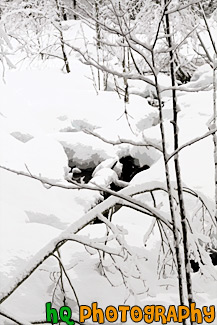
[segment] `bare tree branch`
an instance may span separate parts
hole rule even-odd
[[[206,138],[207,137],[217,132],[217,128],[214,129],[209,131],[203,135],[195,138],[182,145],[171,154],[167,157],[167,161],[169,161],[169,160],[183,149],[186,147],[191,145]]]

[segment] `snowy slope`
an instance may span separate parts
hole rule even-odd
[[[1,286],[7,287],[9,280],[15,280],[20,271],[34,261],[35,254],[44,247],[70,225],[79,220],[102,199],[100,191],[86,190],[72,190],[48,186],[35,179],[18,174],[22,172],[57,183],[68,184],[65,178],[69,175],[68,160],[73,159],[77,167],[95,167],[107,160],[113,160],[129,154],[138,160],[141,165],[148,164],[150,168],[137,174],[123,193],[128,194],[155,187],[165,188],[165,177],[163,160],[159,151],[153,148],[136,146],[135,142],[139,142],[145,137],[158,146],[161,140],[157,108],[149,105],[147,99],[134,95],[130,95],[130,102],[127,106],[129,122],[124,114],[125,106],[116,93],[100,91],[98,95],[94,89],[90,67],[83,66],[73,53],[70,58],[71,74],[64,74],[60,69],[59,60],[53,59],[41,65],[37,60],[31,69],[27,64],[6,73],[6,84],[0,83],[2,98],[0,113],[1,139],[0,165],[18,172],[17,174],[0,168],[0,205],[1,209],[0,230],[0,278]],[[98,301],[101,308],[111,305],[117,306],[123,303],[142,306],[151,304],[178,305],[177,282],[173,275],[158,278],[157,271],[160,246],[160,232],[155,224],[153,233],[149,236],[149,231],[153,224],[153,218],[145,214],[123,206],[113,215],[113,223],[123,230],[123,238],[136,257],[136,262],[133,255],[120,266],[129,274],[129,281],[125,287],[121,276],[109,257],[105,261],[106,277],[103,272],[97,251],[73,241],[66,244],[60,251],[69,276],[78,295],[80,304],[90,305],[93,301]],[[51,301],[59,273],[59,266],[54,258],[50,258],[3,304],[5,308],[14,308],[13,312],[33,321],[45,318],[44,302]],[[181,173],[184,186],[199,192],[205,199],[210,211],[214,210],[214,169],[212,136],[184,149],[180,154]],[[212,89],[197,93],[178,92],[178,101],[180,109],[179,115],[180,145],[208,131],[208,124],[212,115]],[[198,306],[217,304],[216,292],[217,286],[217,279],[209,275],[193,274],[193,283]],[[166,133],[166,144],[169,153],[173,153],[172,112],[172,104],[169,91],[162,96],[165,103],[163,110]],[[106,238],[106,225],[90,224],[78,233],[87,240],[94,238]],[[189,84],[191,87],[211,85],[211,71],[205,67],[196,73]],[[101,186],[110,183],[117,176],[106,166],[103,171],[98,170],[95,175]],[[159,192],[156,196],[156,208],[163,215],[168,217],[168,204],[165,193]],[[77,315],[76,301],[69,284],[65,281],[68,303]],[[93,135],[83,132],[84,129],[95,133],[113,142],[125,139],[129,143],[121,144],[106,143]],[[197,209],[198,199],[188,198],[186,202],[189,215]],[[149,91],[147,87],[136,82],[131,82],[131,93]],[[63,305],[63,294],[57,285],[55,301],[58,306]],[[135,198],[150,204],[154,204],[149,194],[139,194]],[[73,38],[79,36],[79,24],[73,23]],[[113,237],[110,244],[112,248],[120,247]],[[176,179],[171,160],[170,165],[172,181]],[[0,317],[1,325],[8,325],[13,323]],[[141,272],[139,277],[134,265],[138,262]],[[166,76],[162,81],[165,87],[169,81]],[[196,222],[195,231],[199,231],[199,226]],[[212,267],[212,273],[216,273],[216,267]],[[71,35],[70,27],[65,34]],[[81,45],[78,37],[76,45]]]

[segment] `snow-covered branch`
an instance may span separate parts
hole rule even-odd
[[[114,140],[110,140],[100,135],[100,134],[87,129],[83,129],[84,132],[88,134],[90,134],[98,138],[104,142],[114,145],[116,145],[125,144],[123,143],[134,145],[134,146],[151,147],[161,152],[163,152],[162,151],[161,147],[154,143],[144,137],[142,141],[140,140],[136,141],[131,139],[127,139],[121,138],[119,136],[119,139],[115,141]]]

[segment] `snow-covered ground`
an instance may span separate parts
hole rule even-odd
[[[93,207],[103,199],[100,191],[84,189],[66,189],[44,184],[38,180],[20,174],[24,173],[45,179],[54,184],[68,185],[66,178],[69,172],[68,160],[72,158],[77,168],[94,168],[104,161],[114,160],[129,155],[138,160],[141,167],[146,164],[151,167],[134,176],[128,188],[122,190],[123,194],[137,193],[143,190],[157,187],[165,189],[165,176],[163,158],[160,152],[154,148],[134,145],[145,139],[158,146],[161,142],[158,114],[158,108],[149,105],[146,98],[132,94],[127,108],[129,122],[126,117],[124,104],[115,92],[94,91],[91,68],[82,64],[73,52],[69,60],[71,71],[68,75],[61,71],[58,59],[52,59],[42,64],[36,60],[31,67],[26,63],[13,70],[6,71],[5,82],[0,82],[1,103],[0,112],[0,165],[6,168],[0,168],[0,292],[7,291],[10,285],[34,260],[35,254],[44,248],[72,224],[78,221]],[[96,300],[101,308],[111,305],[116,306],[124,304],[132,305],[179,305],[176,277],[165,272],[159,279],[157,272],[161,236],[155,224],[153,233],[147,236],[153,224],[153,217],[123,206],[113,217],[113,224],[126,232],[124,239],[131,252],[136,253],[122,266],[130,275],[125,286],[118,270],[114,266],[110,258],[104,261],[104,272],[101,266],[97,250],[74,242],[69,242],[60,249],[61,257],[81,305],[89,305]],[[3,303],[4,307],[31,321],[39,321],[45,319],[45,303],[54,299],[55,305],[63,306],[63,294],[56,284],[59,276],[59,265],[54,257],[50,257]],[[184,186],[193,190],[203,198],[212,214],[214,210],[215,185],[214,178],[213,140],[211,136],[180,151],[181,174]],[[213,91],[210,87],[207,91],[193,92],[178,92],[180,145],[209,131],[208,126],[213,113],[212,109]],[[202,306],[217,305],[217,268],[211,265],[205,275],[198,273],[192,274],[195,297],[198,307]],[[169,92],[162,95],[165,103],[163,110],[168,154],[173,153],[172,103]],[[190,88],[210,85],[212,81],[212,70],[205,66],[196,73],[189,84]],[[78,235],[88,239],[105,237],[107,228],[102,224],[90,224],[80,231]],[[197,218],[198,200],[186,194],[186,211],[195,223],[193,229],[196,236],[201,230]],[[164,215],[168,215],[168,203],[165,194],[156,193],[156,208]],[[67,281],[65,281],[65,291],[67,295],[67,301],[77,318],[78,310],[74,295]],[[147,194],[138,194],[136,198],[152,206],[152,198]],[[145,84],[140,87],[137,82],[131,82],[131,90],[145,91]],[[112,175],[98,172],[98,184],[107,175],[110,182]],[[175,181],[172,158],[170,162],[171,178]],[[5,325],[14,323],[1,317],[0,324]],[[165,86],[168,78],[162,76],[161,84]],[[90,133],[96,134],[112,143],[107,143]],[[111,144],[120,140],[135,143]],[[114,238],[111,242],[111,247],[118,248]],[[75,36],[78,31],[79,26],[73,30]],[[6,169],[13,169],[18,173],[13,173]]]

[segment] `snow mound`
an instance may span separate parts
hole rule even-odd
[[[0,165],[6,167],[11,168],[17,170],[24,170],[23,156],[24,154],[24,144],[19,141],[6,132],[2,130],[0,132]]]
[[[36,176],[43,177],[58,181],[64,179],[68,174],[69,169],[68,166],[68,160],[63,148],[59,142],[49,137],[38,137],[31,140],[25,144],[25,157],[24,159],[26,167],[31,174]]]
[[[137,81],[131,80],[129,80],[129,93],[141,96],[146,98],[149,97],[155,97],[157,96],[155,87],[149,84],[142,81],[136,80]],[[171,86],[171,78],[165,74],[159,73],[158,76],[158,83],[160,87],[161,90]],[[163,97],[171,97],[172,93],[171,94],[171,90],[165,90],[163,93]],[[147,75],[146,77],[152,81],[154,82],[154,76],[152,75]]]
[[[196,89],[199,88],[209,89],[209,86],[213,84],[213,72],[211,67],[207,64],[200,66],[194,73],[192,77],[190,82],[188,83],[188,87]],[[216,80],[217,82],[217,78],[216,76]]]
[[[19,269],[23,269],[25,264],[27,264],[31,256],[35,254],[46,245],[49,241],[60,233],[59,230],[47,225],[34,224],[16,223],[12,223],[10,224],[4,225],[4,232],[1,232],[0,241],[1,250],[0,259],[0,271],[1,287],[5,286],[8,282],[13,276]],[[10,236],[7,234],[10,233]]]
[[[63,132],[59,133],[53,134],[50,136],[52,137],[61,143],[67,155],[69,160],[73,160],[74,164],[79,168],[85,169],[88,168],[93,168],[106,159],[110,158],[115,157],[115,151],[112,145],[105,143],[96,137],[86,134],[83,132]]]
[[[117,174],[119,177],[121,174],[123,165],[119,162],[117,157],[115,158],[110,158],[105,160],[98,165],[95,169],[92,175],[94,177],[101,169],[105,168],[109,168],[114,170]]]
[[[91,179],[90,183],[96,184],[96,185],[104,187],[108,187],[111,183],[116,181],[118,178],[118,177],[115,171],[110,168],[102,168],[95,173],[93,178]]]

